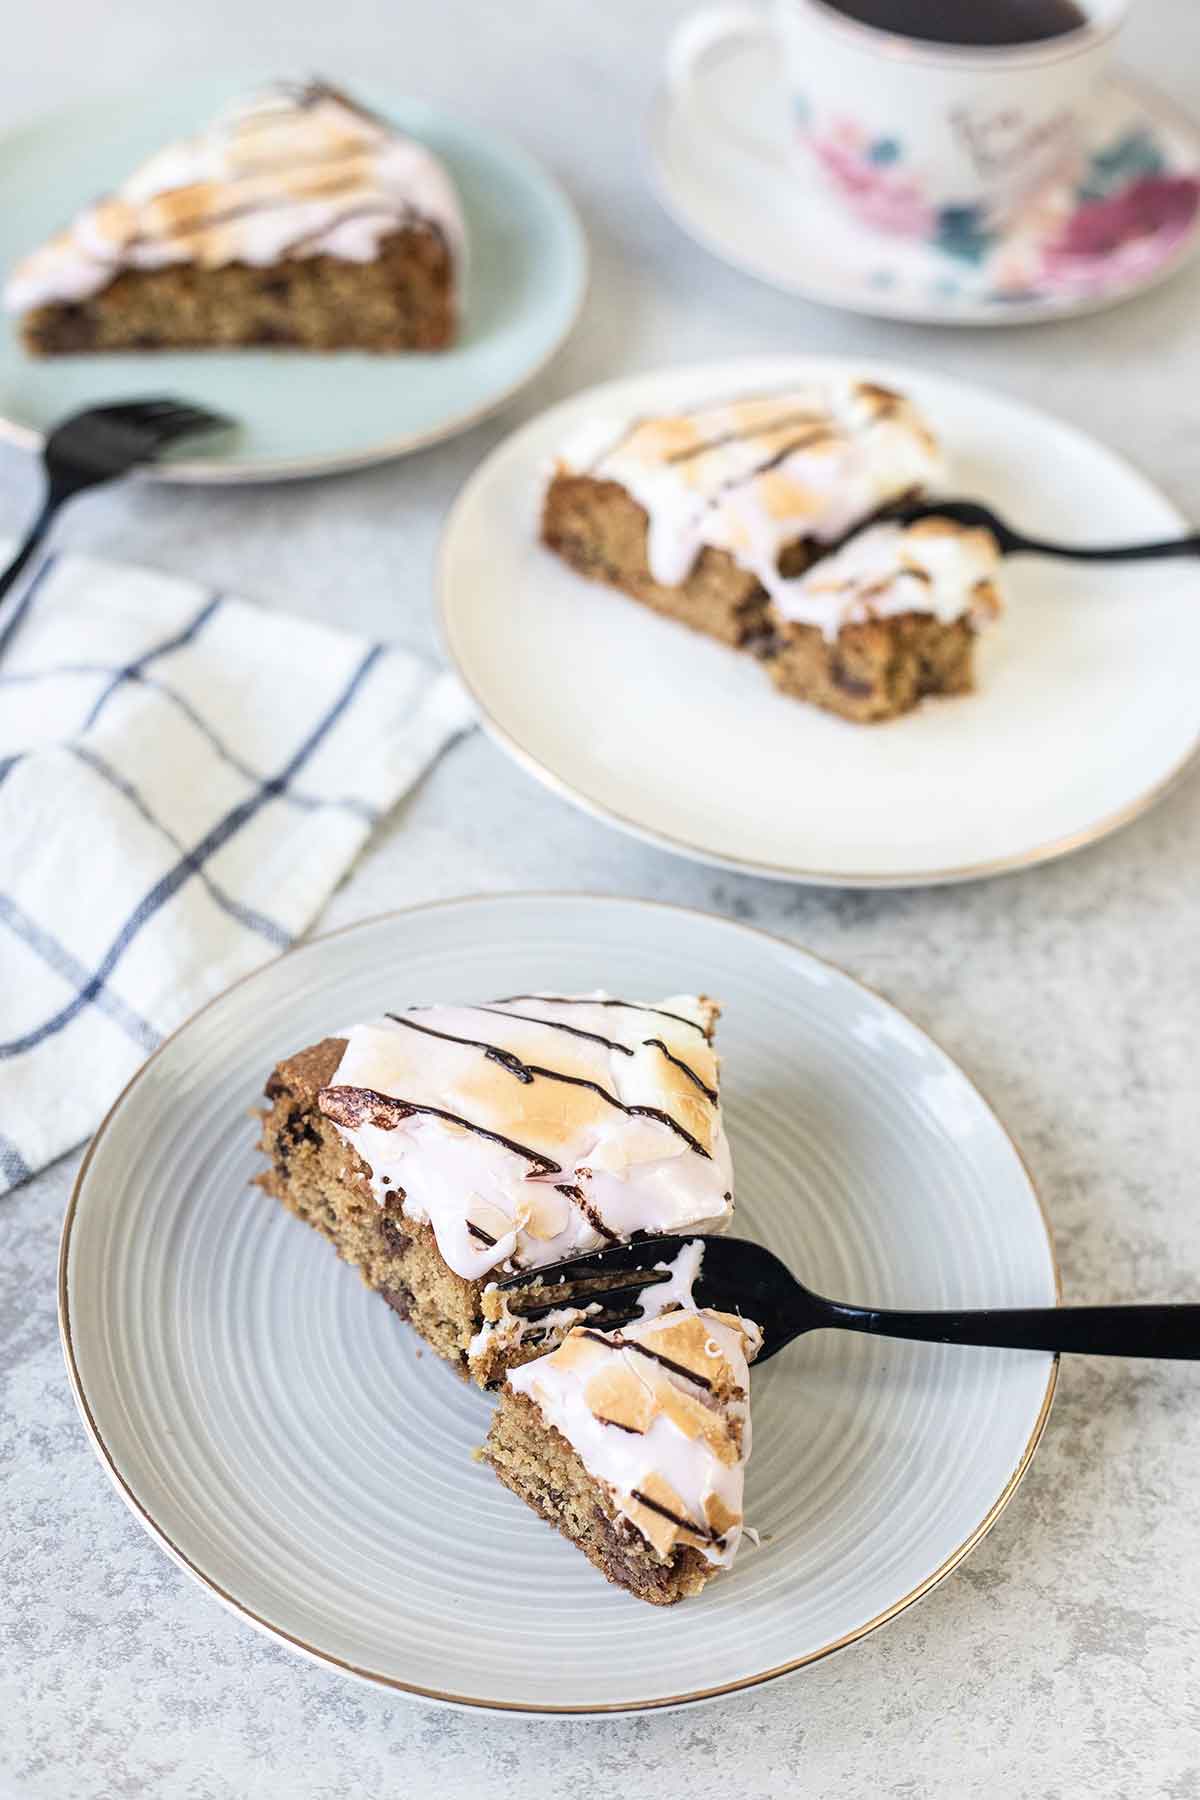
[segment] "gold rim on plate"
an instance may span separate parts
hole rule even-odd
[[[91,1410],[74,1350],[71,1326],[68,1275],[72,1227],[92,1156],[125,1100],[159,1057],[205,1012],[288,956],[362,929],[427,911],[501,902],[554,900],[615,902],[714,921],[735,932],[759,938],[827,967],[893,1010],[951,1062],[1002,1131],[1025,1176],[1042,1222],[1053,1278],[1056,1304],[1062,1304],[1062,1281],[1051,1225],[1040,1192],[1022,1151],[977,1083],[928,1031],[879,990],[827,958],[773,932],[716,914],[667,902],[591,892],[521,891],[451,897],[375,914],[291,946],[281,957],[243,976],[195,1011],[151,1053],[114,1101],[89,1144],[72,1188],[62,1228],[58,1264],[58,1316],[61,1341],[72,1393],[92,1446],[121,1498],[148,1533],[180,1567],[238,1617],[323,1666],[397,1692],[455,1707],[533,1715],[581,1716],[647,1712],[701,1702],[762,1685],[824,1659],[891,1621],[942,1581],[971,1553],[1000,1517],[1029,1468],[1048,1419],[1057,1384],[1059,1356],[1052,1357],[1041,1407],[1018,1463],[996,1500],[960,1545],[916,1587],[863,1624],[815,1650],[761,1672],[709,1688],[653,1699],[574,1706],[496,1700],[432,1689],[350,1663],[290,1633],[245,1605],[188,1557],[157,1522],[123,1476]]]

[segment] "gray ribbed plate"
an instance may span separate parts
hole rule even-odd
[[[765,1240],[816,1287],[842,1297],[905,1306],[1052,1304],[1057,1280],[1044,1218],[1013,1142],[966,1077],[922,1032],[880,998],[796,947],[719,918],[615,897],[504,896],[447,902],[367,922],[299,949],[214,1001],[149,1060],[104,1124],[83,1166],[64,1230],[61,1290],[63,1340],[81,1411],[108,1471],[153,1536],[239,1614],[323,1662],[430,1698],[502,1708],[590,1710],[655,1706],[729,1690],[793,1668],[865,1632],[928,1587],[976,1541],[1012,1491],[1034,1447],[1053,1391],[1053,1361],[1040,1355],[873,1342],[825,1332],[790,1348],[755,1375],[747,1513],[764,1537],[699,1598],[660,1612],[610,1587],[471,1458],[488,1425],[489,1399],[461,1384],[312,1233],[248,1185],[258,1163],[248,1111],[278,1058],[352,1019],[411,1002],[471,999],[526,989],[607,989],[643,997],[699,989],[723,1000],[720,1042],[741,1232]]]

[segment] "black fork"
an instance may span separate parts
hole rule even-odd
[[[558,1307],[598,1303],[603,1311],[588,1316],[588,1326],[615,1330],[642,1315],[640,1298],[645,1289],[670,1278],[661,1265],[671,1262],[689,1243],[701,1243],[704,1252],[692,1296],[699,1306],[740,1314],[761,1326],[764,1340],[758,1363],[772,1356],[797,1337],[815,1329],[838,1328],[891,1338],[986,1347],[1200,1360],[1200,1304],[1116,1305],[961,1311],[899,1311],[851,1305],[820,1296],[801,1284],[773,1253],[750,1241],[720,1236],[663,1236],[647,1238],[524,1272],[498,1282],[512,1313],[534,1319]],[[521,1290],[534,1285],[528,1304],[522,1304]]]
[[[1033,554],[1080,561],[1117,562],[1159,559],[1200,555],[1200,534],[1195,533],[1159,541],[1112,546],[1082,546],[1035,538],[1019,531],[986,505],[973,500],[957,499],[944,500],[923,499],[900,502],[886,509],[880,517],[907,525],[927,518],[946,518],[968,527],[984,527],[992,532],[1003,555]]]
[[[18,552],[0,577],[0,600],[8,592],[46,533],[59,508],[77,493],[112,480],[156,458],[165,448],[183,439],[231,428],[231,419],[173,398],[152,398],[86,409],[65,420],[49,434],[42,452],[46,483],[43,505]],[[19,620],[15,615],[0,632],[0,655]]]

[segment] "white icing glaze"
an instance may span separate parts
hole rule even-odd
[[[978,627],[996,615],[1000,604],[995,585],[1000,559],[996,542],[987,530],[966,528],[947,520],[932,518],[905,528],[897,524],[880,524],[867,528],[797,579],[778,584],[772,596],[776,614],[784,621],[820,627],[831,641],[847,623],[914,613],[931,615],[946,625],[966,616]]]
[[[844,381],[817,384],[627,424],[593,419],[563,449],[558,464],[564,471],[619,483],[649,515],[647,559],[654,579],[668,586],[684,582],[704,546],[726,551],[773,595],[782,582],[778,567],[782,550],[800,539],[822,544],[835,542],[891,500],[934,481],[942,470],[936,443],[916,409],[901,396],[869,383]]]
[[[663,1492],[662,1482],[682,1504],[682,1513],[702,1527],[715,1516],[721,1524],[712,1541],[685,1536],[710,1561],[725,1566],[732,1562],[743,1532],[744,1467],[751,1450],[748,1362],[761,1346],[761,1331],[752,1321],[694,1308],[690,1289],[698,1271],[703,1247],[690,1244],[675,1261],[673,1281],[649,1292],[681,1303],[684,1310],[646,1317],[597,1342],[574,1329],[560,1349],[510,1372],[506,1385],[534,1401],[545,1421],[566,1437],[592,1476],[605,1485],[617,1510],[640,1530],[662,1530],[659,1521],[639,1504],[636,1493]],[[663,1330],[685,1317],[704,1322],[703,1353],[712,1371],[730,1377],[738,1392],[724,1398],[708,1394],[687,1376],[624,1346],[635,1343],[653,1348]],[[653,1414],[645,1429],[631,1430],[597,1416],[593,1380],[599,1374],[613,1392]],[[718,1415],[713,1425],[735,1428],[724,1446],[686,1428],[690,1421],[660,1406],[663,1387],[680,1394],[691,1411],[698,1400]]]
[[[374,259],[382,239],[405,224],[440,229],[456,256],[463,254],[463,226],[457,195],[444,167],[427,149],[320,83],[302,89],[279,85],[237,102],[202,133],[167,146],[134,171],[116,192],[87,208],[66,228],[22,260],[13,271],[3,296],[10,311],[21,312],[49,302],[80,302],[104,287],[124,268],[148,269],[186,262],[212,269],[236,261],[261,268],[291,257],[327,254],[358,263]]]
[[[436,1006],[351,1027],[337,1072],[318,1104],[369,1168],[377,1201],[402,1190],[404,1216],[431,1225],[444,1262],[464,1278],[480,1280],[499,1267],[538,1267],[609,1241],[592,1221],[598,1218],[614,1237],[721,1227],[731,1211],[732,1165],[719,1108],[692,1079],[715,1091],[718,1064],[703,1030],[713,1008],[689,996],[643,1006],[608,1003],[598,994],[562,1001],[537,996],[484,1007]],[[626,1112],[623,1107],[654,1107],[688,1134],[659,1119]],[[533,1066],[571,1079],[559,1081],[546,1072],[521,1079]],[[363,1100],[362,1090],[398,1103]],[[490,1058],[479,1042],[500,1052]]]

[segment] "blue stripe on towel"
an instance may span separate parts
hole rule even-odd
[[[105,780],[128,800],[144,821],[165,838],[177,852],[186,857],[187,851],[181,840],[155,816],[135,787],[100,757],[83,745],[71,743],[68,747],[73,755]],[[289,947],[291,938],[274,920],[238,902],[229,895],[201,868],[199,877],[212,900],[238,922],[261,935],[276,947],[282,949]]]
[[[0,1133],[0,1177],[7,1186],[14,1187],[29,1178],[32,1171],[15,1145]]]
[[[183,856],[152,888],[123,926],[93,974],[83,980],[73,1000],[29,1033],[0,1044],[0,1058],[8,1059],[30,1050],[77,1015],[87,1005],[96,1001],[124,952],[142,928],[192,875],[199,873],[210,858],[271,800],[287,795],[289,784],[348,708],[365,679],[383,653],[382,644],[368,648],[337,701],[326,712],[278,775],[262,783],[256,793],[231,810],[192,851]],[[6,903],[0,895],[0,909]]]
[[[89,984],[88,971],[62,944],[27,915],[6,895],[0,894],[0,920],[51,968],[76,990]],[[160,1034],[121,999],[102,987],[93,997],[99,1009],[148,1054],[162,1041]],[[36,1042],[45,1034],[38,1030],[31,1041]]]
[[[165,682],[138,672],[129,677],[173,705],[201,734],[218,757],[256,787],[264,781],[264,777],[230,750],[188,700]],[[283,798],[301,810],[314,811],[327,808],[346,811],[372,827],[379,822],[379,811],[357,797],[321,798],[290,787]],[[67,675],[104,675],[112,672],[108,664],[60,664],[46,669],[0,675],[0,687],[26,685]],[[30,753],[24,752],[6,759],[0,757],[0,782],[18,760]],[[98,701],[89,720],[89,725],[100,705]],[[75,748],[73,740],[67,747]]]
[[[191,642],[221,606],[221,595],[210,595],[189,624],[126,665],[113,670],[109,684],[99,695],[82,727],[84,733],[93,726],[108,700],[125,682],[139,680],[148,665]]]

